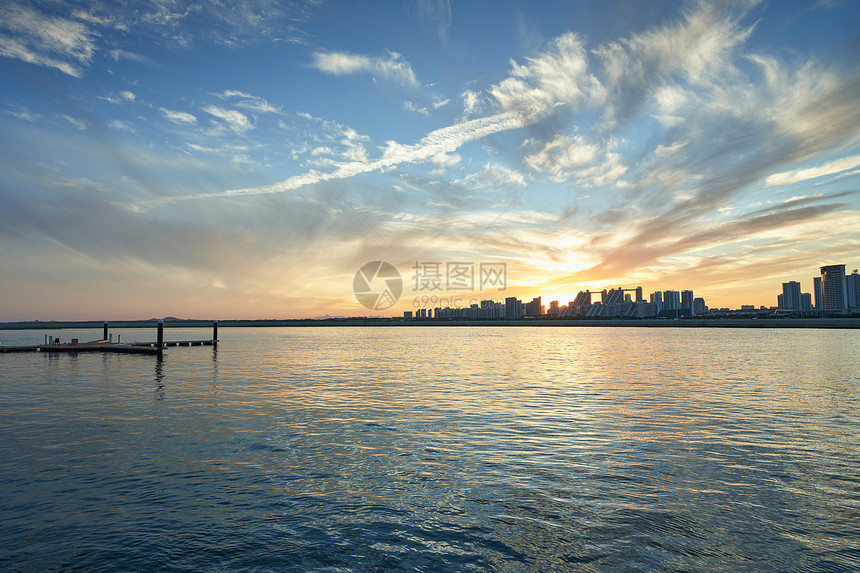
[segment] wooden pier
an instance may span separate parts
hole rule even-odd
[[[95,341],[80,343],[75,339],[68,343],[59,343],[57,339],[51,344],[8,346],[0,345],[0,353],[15,352],[31,352],[70,353],[98,351],[103,352],[149,354],[161,355],[166,347],[195,346],[217,346],[217,332],[218,324],[216,320],[213,325],[213,339],[203,340],[164,341],[163,336],[164,320],[159,320],[157,324],[157,342],[141,342],[127,343],[113,342],[108,336],[108,323],[104,322],[103,338]]]

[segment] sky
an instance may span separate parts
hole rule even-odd
[[[660,1],[448,2],[441,0],[390,2],[268,1],[12,2],[0,9],[0,320],[138,319],[169,316],[210,319],[396,315],[432,300],[468,305],[472,300],[511,297],[568,303],[580,290],[643,286],[644,291],[692,290],[712,307],[775,306],[781,283],[796,279],[807,293],[822,264],[846,264],[849,273],[860,264],[860,3],[850,0],[699,2]],[[366,309],[355,289],[381,293],[395,276],[372,272],[393,267],[403,286],[396,301]]]

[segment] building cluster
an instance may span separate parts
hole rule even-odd
[[[703,315],[708,309],[703,298],[695,298],[692,290],[678,291],[659,291],[650,294],[648,302],[644,299],[642,286],[631,289],[617,288],[594,292],[588,290],[579,292],[574,300],[565,305],[559,305],[559,301],[551,301],[547,309],[540,296],[524,302],[516,297],[508,297],[503,301],[485,300],[464,307],[426,308],[404,312],[404,318],[437,319],[502,319],[559,318],[650,318],[654,317],[677,318]],[[601,301],[592,302],[592,294],[600,294]]]
[[[765,313],[774,314],[840,315],[860,311],[860,275],[856,269],[851,275],[846,274],[845,265],[830,265],[820,267],[820,276],[813,277],[813,293],[802,293],[800,283],[796,281],[784,282],[775,307],[756,307],[752,305],[742,305],[739,311],[726,308],[709,309],[702,297],[695,297],[692,290],[675,291],[669,290],[652,292],[645,298],[642,287],[606,289],[601,291],[580,291],[575,298],[566,305],[559,305],[558,301],[551,301],[548,308],[542,304],[541,296],[527,302],[511,296],[502,301],[485,300],[465,306],[426,308],[404,312],[404,318],[432,319],[521,319],[626,318],[677,318],[734,316]],[[593,295],[599,295],[600,301],[592,300]]]
[[[790,281],[782,284],[782,293],[777,295],[777,306],[778,312],[787,313],[804,313],[837,314],[860,311],[860,274],[856,268],[850,275],[846,275],[846,264],[824,266],[820,267],[820,276],[813,277],[813,284],[812,293],[801,292],[800,281]]]

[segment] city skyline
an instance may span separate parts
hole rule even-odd
[[[388,261],[408,284],[415,261],[505,266],[505,295],[569,303],[581,289],[691,290],[714,307],[774,306],[782,283],[801,282],[801,292],[815,293],[810,269],[860,260],[860,38],[860,4],[840,1],[732,2],[666,1],[647,8],[622,0],[604,3],[456,4],[420,1],[381,5],[338,2],[260,2],[213,5],[184,0],[133,7],[109,4],[9,2],[0,7],[0,163],[0,320],[133,319],[157,316],[244,318],[354,316],[367,312],[353,293],[356,272],[370,261]],[[407,294],[381,313],[399,314],[412,308]],[[457,294],[479,298],[488,294],[476,288]]]
[[[860,311],[860,271],[855,269],[848,275],[845,264],[820,266],[821,276],[812,277],[813,293],[803,292],[800,281],[782,282],[782,292],[776,295],[777,305],[759,305],[743,304],[738,307],[708,307],[705,297],[696,296],[693,290],[659,290],[648,293],[643,287],[628,288],[618,287],[593,291],[589,290],[580,291],[566,303],[554,299],[545,304],[540,295],[527,302],[514,296],[507,296],[499,300],[494,298],[468,299],[456,296],[420,297],[413,299],[413,310],[403,311],[403,318],[433,318],[510,319],[547,317],[558,318],[639,318],[664,317],[679,316],[678,311],[683,311],[681,318],[728,313],[765,311],[809,316],[813,314],[826,315]],[[594,300],[594,295],[599,296],[600,300]]]

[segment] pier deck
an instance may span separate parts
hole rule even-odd
[[[117,336],[117,342],[113,342],[112,337],[108,335],[109,325],[108,321],[103,322],[103,339],[80,343],[76,337],[67,343],[60,343],[60,339],[45,335],[45,344],[9,346],[0,345],[0,353],[15,352],[31,352],[72,353],[92,351],[123,353],[154,354],[161,355],[165,348],[183,346],[215,346],[218,341],[218,320],[213,322],[212,338],[204,340],[190,340],[164,341],[164,320],[160,318],[157,322],[157,342],[143,342],[121,343]],[[50,340],[54,343],[46,344]]]
[[[115,343],[103,340],[73,345],[69,344],[5,346],[0,345],[0,353],[13,352],[41,352],[64,353],[84,352],[95,351],[121,353],[158,354],[159,350],[156,342]],[[213,346],[216,340],[165,341],[162,347],[197,346]]]

